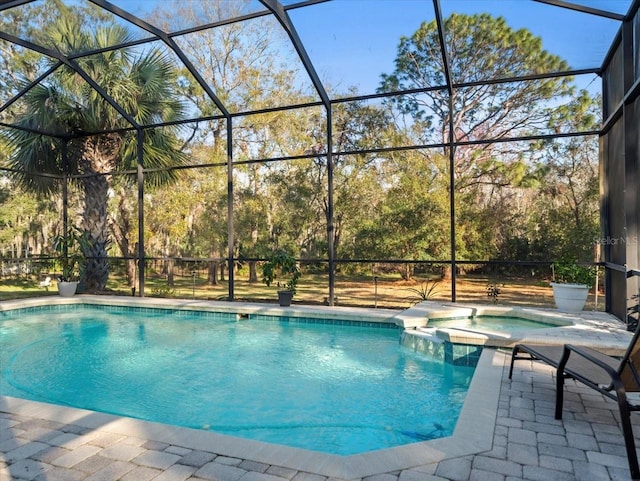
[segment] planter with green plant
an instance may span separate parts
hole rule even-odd
[[[594,281],[595,277],[595,271],[593,267],[580,265],[572,258],[564,258],[553,263],[552,266],[553,280],[551,284],[557,308],[562,311],[573,312],[578,312],[583,309],[588,296],[588,292]]]
[[[61,274],[58,278],[58,288],[59,294],[66,297],[75,295],[78,284],[84,272],[84,265],[85,257],[83,251],[88,242],[88,233],[76,227],[70,227],[65,234],[61,234],[54,237],[52,243],[53,250],[58,254],[58,260],[61,267]]]
[[[293,296],[296,292],[298,282],[301,276],[301,272],[295,258],[282,249],[277,249],[271,256],[262,266],[262,280],[267,286],[271,286],[275,281],[278,288],[278,298],[280,306],[290,306]]]

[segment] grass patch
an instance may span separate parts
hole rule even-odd
[[[414,294],[434,280],[416,277],[413,281],[403,281],[395,274],[379,275],[376,282],[370,275],[336,275],[335,295],[339,306],[375,307],[381,308],[404,309],[421,301],[423,296]],[[499,305],[510,305],[526,307],[554,307],[552,291],[547,282],[532,278],[502,277],[498,280],[494,277],[464,275],[458,277],[456,287],[456,300],[461,303],[491,304],[493,300],[487,294],[487,282],[500,282],[501,293],[498,301]],[[145,296],[152,297],[206,300],[228,300],[228,280],[221,281],[216,285],[210,285],[203,271],[197,277],[176,275],[174,285],[169,286],[165,277],[161,275],[148,275],[145,281]],[[52,295],[57,295],[56,281],[48,290],[37,285],[41,279],[35,277],[24,276],[17,278],[0,278],[0,300],[5,300]],[[301,279],[293,303],[298,304],[322,305],[327,303],[329,292],[327,275],[306,272]],[[250,283],[247,276],[242,273],[235,275],[234,297],[236,301],[277,303],[277,287],[267,287],[261,281]],[[110,275],[105,295],[131,296],[132,292],[124,277],[115,273]],[[442,280],[437,283],[437,288],[429,293],[428,300],[443,302],[451,302],[451,282]],[[604,293],[599,293],[597,307],[592,289],[585,310],[604,310]]]

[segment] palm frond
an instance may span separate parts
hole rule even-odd
[[[54,192],[59,189],[62,172],[61,149],[60,141],[50,137],[16,129],[2,129],[1,134],[8,142],[11,153],[7,163],[12,170],[11,176],[14,181],[25,189],[33,192],[46,194]]]

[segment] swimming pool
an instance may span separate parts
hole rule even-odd
[[[237,314],[107,306],[68,305],[3,312],[0,327],[2,377],[0,387],[3,395],[73,406],[335,454],[347,455],[407,444],[451,435],[473,374],[473,367],[445,364],[399,345],[399,329],[391,323],[367,323],[256,315],[239,318]]]

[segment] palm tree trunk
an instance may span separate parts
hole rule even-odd
[[[84,255],[87,257],[85,269],[86,290],[90,292],[99,292],[105,289],[108,278],[109,271],[107,255],[107,248],[109,241],[109,231],[107,210],[111,180],[111,174],[114,170],[123,140],[118,134],[107,134],[87,138],[82,141],[82,172],[89,175],[81,178],[84,197],[83,228],[89,233],[89,244]]]
[[[107,207],[109,184],[105,175],[95,175],[83,178],[82,183],[84,195],[83,229],[89,233],[89,243],[84,252],[86,259],[84,279],[86,283],[86,291],[91,292],[99,292],[105,289],[108,278],[108,264],[107,255],[108,233]]]

